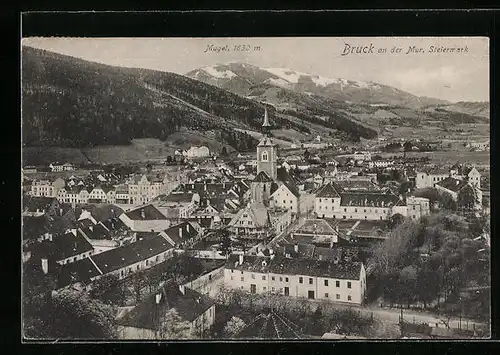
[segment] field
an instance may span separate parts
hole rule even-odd
[[[46,148],[32,147],[27,147],[23,148],[23,165],[47,165],[53,162],[68,162],[79,165],[91,163],[102,164],[110,164],[145,161],[164,161],[169,155],[173,156],[176,149],[187,149],[191,146],[207,145],[211,151],[216,153],[220,152],[224,145],[230,153],[234,149],[217,141],[209,131],[203,134],[193,131],[182,130],[174,133],[169,136],[165,142],[158,139],[150,138],[134,139],[130,145],[116,146],[100,146],[89,148],[70,148],[50,147]]]
[[[480,167],[488,167],[490,164],[490,152],[475,151],[471,152],[462,150],[460,151],[455,151],[448,150],[444,151],[424,152],[408,152],[406,156],[414,158],[423,157],[429,157],[431,163],[436,164],[451,165],[457,162],[464,164],[471,164]],[[402,156],[404,153],[380,153],[379,156],[385,157]]]

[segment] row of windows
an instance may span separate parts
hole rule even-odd
[[[285,282],[289,282],[289,278],[287,277],[282,278],[280,275],[279,280],[282,283],[284,278]],[[308,278],[308,282],[309,284],[313,284],[314,282],[314,278]],[[329,286],[329,280],[325,278],[324,282],[324,286]],[[335,281],[335,286],[340,289],[340,281],[336,280],[338,281]],[[347,288],[351,289],[352,285],[351,282],[347,280]],[[303,277],[299,277],[299,282],[300,284],[304,283]],[[262,274],[261,278],[264,282],[266,280],[266,276]],[[276,277],[272,275],[271,279],[272,281],[276,281]],[[255,274],[251,274],[251,279],[256,279]],[[240,280],[244,282],[244,276],[241,276]],[[231,276],[231,280],[235,280],[233,276]],[[235,272],[232,269],[231,272]],[[240,272],[243,274],[243,271]]]
[[[349,216],[348,220],[349,219],[359,219],[357,218],[353,218],[353,216]],[[343,215],[342,218],[343,219],[347,219],[347,216]],[[335,219],[337,218],[336,215],[333,215],[332,218]],[[379,220],[383,220],[383,217],[381,216],[380,215]],[[365,221],[367,218],[366,214],[364,217]],[[323,214],[322,217],[325,218],[325,214]]]

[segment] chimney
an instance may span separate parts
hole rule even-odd
[[[141,218],[144,219],[145,219],[145,213],[144,209],[141,209]]]
[[[92,231],[93,231],[93,226],[89,226],[89,230]]]
[[[244,260],[244,256],[243,254],[239,254],[239,265],[242,265]]]
[[[459,185],[459,180],[456,180],[456,185]]]
[[[179,285],[179,290],[184,296],[185,294],[185,286],[183,285]]]
[[[294,244],[294,250],[297,254],[298,252],[298,244]]]
[[[160,293],[156,294],[155,300],[156,304],[159,304],[162,297],[162,295],[163,294]]]
[[[48,259],[44,258],[42,258],[41,261],[42,270],[44,274],[47,274],[48,272]]]
[[[60,211],[60,216],[64,215],[63,214],[63,208],[61,207],[59,211]]]
[[[294,233],[291,233],[290,235],[291,239],[294,239]]]
[[[190,229],[190,225],[188,222],[186,225],[186,232],[188,232],[189,234]]]

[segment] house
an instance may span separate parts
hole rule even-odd
[[[48,180],[34,180],[32,181],[30,194],[33,196],[42,197],[56,197],[59,190],[65,186],[65,182],[62,178],[58,178],[52,182]]]
[[[287,317],[272,310],[260,314],[256,317],[238,333],[234,336],[237,338],[242,339],[299,339],[304,337],[301,333],[299,326],[290,321]]]
[[[65,163],[64,165],[63,163],[62,170],[65,171],[71,171],[75,170],[75,166],[73,164],[69,163]]]
[[[203,295],[198,292],[169,280],[155,293],[153,293],[121,318],[117,320],[119,335],[120,339],[161,339],[165,337],[162,330],[165,324],[169,319],[164,317],[170,310],[175,309],[181,321],[187,322],[188,328],[185,335],[189,337],[197,336],[201,336],[212,327],[215,321],[215,303],[207,296]]]
[[[158,233],[163,237],[171,244],[178,248],[183,248],[192,246],[196,242],[197,238],[200,234],[198,230],[194,227],[192,223],[188,222],[184,222],[177,225],[171,227]]]
[[[258,239],[263,238],[268,231],[268,229],[271,225],[271,221],[269,215],[268,210],[263,203],[255,203],[251,204],[249,203],[246,207],[238,211],[231,221],[229,223],[229,227],[232,232],[238,235],[252,235]]]
[[[466,180],[461,180],[453,177],[449,177],[436,184],[436,189],[443,192],[448,193],[459,206],[457,207],[472,211],[482,211],[482,192],[477,186],[473,185]],[[472,196],[473,200],[471,201],[467,201],[466,195]]]
[[[316,191],[315,204],[315,212],[318,217],[324,218],[347,219],[374,220],[386,220],[395,214],[408,215],[408,206],[401,198],[389,192],[379,191],[345,191],[333,182],[329,182]]]
[[[210,155],[210,151],[208,147],[204,146],[197,147],[195,146],[191,146],[183,155],[187,157],[189,159],[205,157],[209,157]]]
[[[54,162],[49,164],[49,168],[50,168],[52,172],[59,172],[63,171],[64,164],[58,162]]]
[[[167,193],[167,190],[171,189],[173,183],[168,175],[165,175],[163,178],[159,175],[143,175],[141,176],[135,176],[132,181],[128,184],[129,190],[129,203],[139,205],[148,203],[158,196]]]
[[[366,288],[366,274],[364,265],[360,262],[345,262],[325,260],[315,260],[304,258],[297,259],[284,257],[272,254],[268,257],[247,255],[231,255],[226,263],[224,273],[224,282],[228,287],[252,293],[274,293],[286,296],[325,300],[350,304],[362,304],[365,298]]]
[[[114,197],[115,195],[114,188],[109,186],[95,186],[90,192],[88,198],[88,203],[114,203],[115,198]],[[109,194],[111,201],[108,200],[108,194],[113,190],[113,194]]]
[[[424,216],[430,215],[430,204],[429,199],[425,198],[412,196],[407,196],[406,200],[408,211],[408,217],[415,219],[419,219]]]
[[[118,204],[129,204],[130,202],[129,187],[125,185],[120,186],[116,187],[115,194],[115,203]]]
[[[31,247],[32,257],[43,259],[49,259],[56,262],[57,264],[62,265],[75,262],[88,257],[94,253],[94,250],[91,244],[82,236],[76,233],[74,229],[72,231],[61,234],[56,234]]]
[[[152,204],[170,220],[175,221],[179,221],[183,219],[189,218],[192,214],[198,207],[200,203],[200,195],[197,193],[193,193],[175,192],[175,191],[167,195],[163,195],[158,197],[152,201]]]
[[[140,232],[146,232],[153,231],[158,232],[168,228],[171,222],[167,218],[164,214],[162,214],[153,204],[149,204],[144,206],[139,207],[132,210],[124,213],[119,216],[119,219],[128,227],[133,231]]]
[[[450,176],[450,170],[443,168],[434,168],[432,169],[428,169],[423,171],[417,170],[416,174],[415,183],[415,188],[424,188],[435,187],[436,184]]]
[[[297,188],[293,183],[287,182],[282,182],[278,188],[271,194],[271,205],[282,208],[289,209],[293,213],[297,214],[299,210],[299,204],[300,194]]]

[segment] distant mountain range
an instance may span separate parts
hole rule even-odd
[[[417,96],[393,87],[372,82],[367,82],[338,78],[329,78],[305,73],[286,68],[264,68],[242,63],[232,63],[222,65],[208,66],[188,72],[186,76],[208,83],[244,96],[251,95],[253,87],[264,84],[278,87],[309,95],[313,94],[336,100],[362,104],[384,104],[417,109],[433,105],[450,104],[446,101],[432,98]]]
[[[274,136],[288,142],[311,139],[317,135],[355,141],[374,138],[388,126],[424,126],[424,122],[473,123],[489,123],[489,103],[451,103],[435,99],[419,97],[385,85],[341,79],[331,79],[279,68],[260,68],[252,65],[237,63],[200,68],[184,75],[145,69],[114,67],[25,46],[22,50],[22,135],[24,145],[30,147],[63,147],[84,148],[106,145],[130,145],[132,140],[140,138],[158,138],[171,148],[207,142],[212,150],[219,150],[224,146],[243,151],[255,148],[265,108],[267,108]]]

